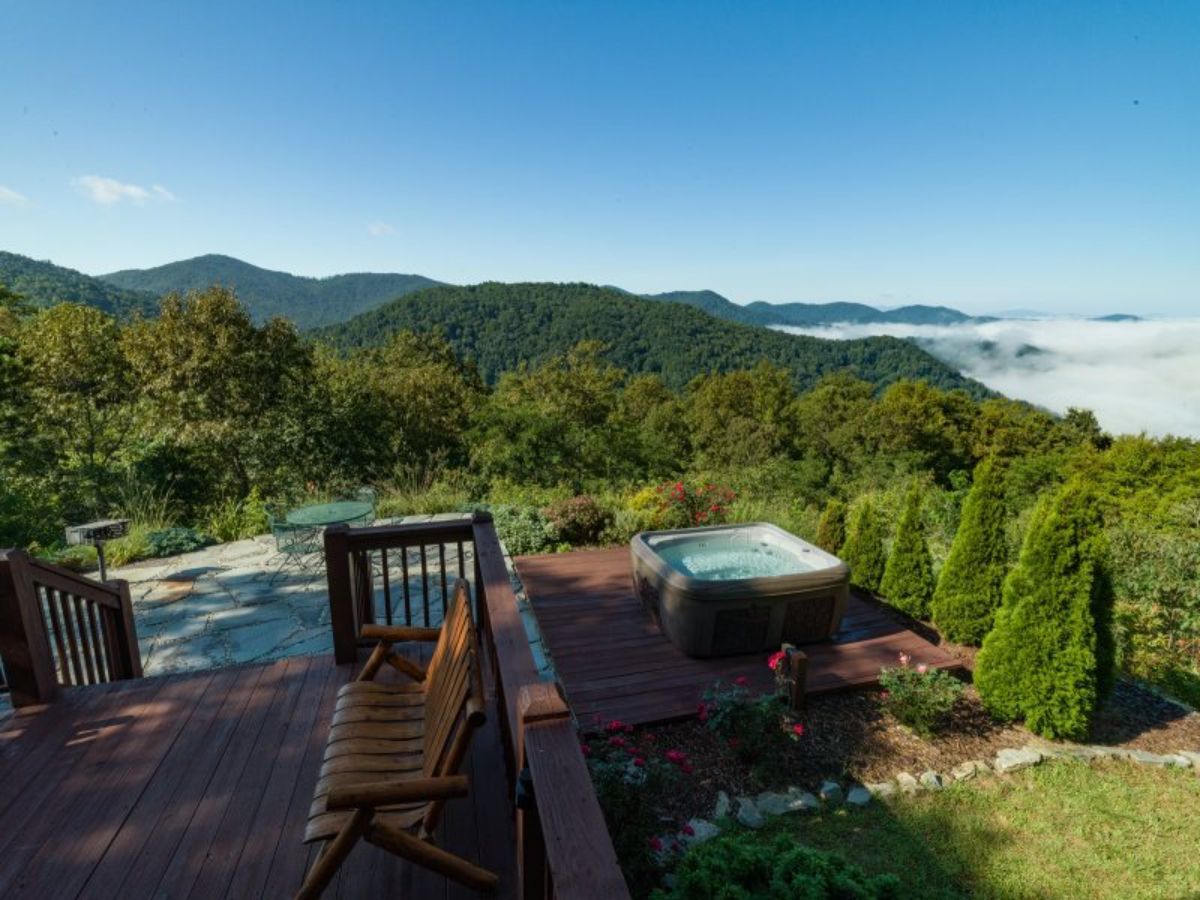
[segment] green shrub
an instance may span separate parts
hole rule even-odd
[[[980,463],[976,470],[972,487],[965,500],[959,526],[939,578],[930,607],[934,624],[945,637],[956,642],[978,645],[991,628],[1002,594],[1007,565],[1006,512],[1003,490],[1003,472],[996,461],[990,458]]]
[[[782,900],[787,897],[808,900],[889,900],[900,897],[900,881],[892,874],[870,876],[838,854],[820,850],[800,844],[787,832],[779,832],[767,838],[756,832],[739,831],[721,835],[690,850],[678,865],[672,887],[654,892],[653,900]]]
[[[1114,664],[1111,631],[1113,592],[1107,569],[1107,548],[1097,495],[1079,476],[1040,504],[1024,543],[1018,564],[1005,581],[1003,602],[976,662],[975,681],[986,707],[997,716],[1010,719],[1024,717],[1028,728],[1046,737],[1079,739],[1086,736],[1096,704],[1112,685]]]
[[[849,523],[846,539],[839,556],[849,566],[851,582],[864,589],[874,592],[879,590],[886,563],[886,555],[884,547],[884,525],[872,499],[868,497],[861,500],[854,510]]]
[[[213,540],[192,528],[184,527],[174,527],[149,533],[147,537],[149,556],[156,558],[166,557],[196,551],[212,544]]]
[[[953,709],[963,690],[962,682],[942,670],[929,669],[923,664],[914,665],[908,654],[900,654],[900,665],[881,670],[879,681],[884,692],[884,707],[900,721],[921,735],[927,737],[931,735],[939,721]]]
[[[887,561],[880,587],[880,591],[890,604],[916,618],[926,618],[935,586],[930,553],[925,536],[921,513],[922,495],[919,486],[914,486],[908,494],[893,545]]]
[[[574,545],[597,544],[601,542],[605,533],[612,523],[612,513],[591,495],[579,495],[554,502],[546,508],[545,514],[555,529],[560,539]]]
[[[828,501],[822,513],[817,527],[816,542],[819,547],[834,555],[838,554],[846,540],[846,511],[845,504],[840,500],[833,498]]]
[[[525,555],[552,552],[559,548],[561,543],[560,538],[552,522],[538,508],[506,505],[498,505],[490,508],[498,535],[511,555]]]

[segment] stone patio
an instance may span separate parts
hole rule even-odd
[[[167,559],[145,561],[111,571],[110,577],[129,580],[145,674],[152,675],[271,660],[292,655],[332,653],[332,636],[329,624],[328,591],[323,561],[317,555],[305,561],[306,568],[284,567],[270,535],[218,545]],[[408,577],[414,625],[424,625],[423,590],[417,551],[412,550],[409,559]],[[442,617],[441,571],[436,553],[430,553],[427,563],[431,625],[438,625]],[[522,605],[528,634],[540,667],[549,670],[533,616],[506,551],[509,572]],[[389,554],[389,578],[396,624],[404,624],[403,577],[399,554]],[[456,548],[446,547],[447,582],[451,587],[459,569]],[[460,518],[456,514],[392,519],[393,524]],[[463,570],[473,582],[473,554],[469,544],[464,550]],[[376,620],[383,621],[384,598],[377,575]]]

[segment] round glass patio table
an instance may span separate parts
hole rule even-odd
[[[364,501],[341,501],[329,503],[310,505],[290,510],[286,516],[287,523],[292,525],[318,527],[354,521],[370,515],[373,509],[372,503]]]

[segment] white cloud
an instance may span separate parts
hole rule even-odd
[[[949,326],[845,325],[813,329],[782,329],[821,337],[852,338],[883,334],[913,339],[931,353],[1007,396],[1031,401],[1059,413],[1071,406],[1093,409],[1102,426],[1111,432],[1200,437],[1200,319],[1151,320],[1128,322],[1102,322],[1073,319],[1032,320]]]
[[[397,234],[397,229],[392,225],[383,221],[375,220],[367,224],[367,231],[371,236],[376,237],[391,236]]]
[[[3,185],[0,185],[0,205],[18,208],[22,208],[28,205],[29,201],[25,196]]]
[[[126,200],[139,205],[153,199],[167,201],[173,201],[177,199],[167,188],[157,184],[148,189],[136,184],[120,182],[116,179],[94,175],[87,175],[73,179],[72,183],[87,198],[100,205],[113,205]]]

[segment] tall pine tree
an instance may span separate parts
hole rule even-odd
[[[891,605],[916,618],[924,618],[928,616],[930,602],[935,588],[930,551],[926,539],[921,515],[922,493],[919,484],[914,484],[907,494],[904,508],[880,586],[880,592]]]
[[[841,550],[840,556],[850,569],[850,578],[853,584],[873,592],[878,592],[886,563],[886,555],[884,547],[884,525],[873,501],[868,497],[860,501],[854,511],[849,523],[846,540]]]
[[[960,523],[945,564],[942,569],[931,604],[933,622],[942,634],[950,640],[978,646],[991,628],[996,610],[1000,605],[1007,566],[1007,550],[1005,528],[1006,508],[1003,485],[1003,470],[993,458],[987,458],[976,467],[972,486],[964,503]]]
[[[1095,491],[1079,476],[1041,503],[1024,541],[1020,560],[1004,584],[1003,599],[993,631],[988,635],[978,656],[974,680],[987,709],[1001,718],[1024,718],[1029,729],[1048,738],[1085,738],[1097,703],[1113,685],[1114,655],[1111,626],[1113,598],[1102,517]]]

